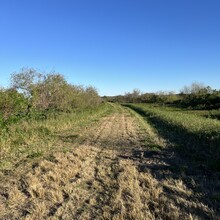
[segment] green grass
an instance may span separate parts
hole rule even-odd
[[[54,117],[49,118],[44,120],[36,120],[30,119],[26,121],[22,120],[15,124],[12,124],[7,127],[7,129],[1,129],[0,138],[0,171],[3,170],[13,169],[14,165],[25,159],[32,159],[36,158],[41,157],[53,151],[67,151],[73,148],[76,144],[80,144],[84,139],[83,133],[86,132],[86,129],[99,121],[103,117],[110,114],[113,110],[113,107],[107,103],[103,103],[98,107],[91,109],[87,109],[79,111],[72,113],[63,113]]]
[[[220,109],[218,110],[192,110],[185,108],[173,107],[164,105],[154,104],[149,105],[148,103],[148,106],[160,107],[161,110],[171,111],[175,111],[176,113],[176,111],[188,114],[191,114],[199,116],[206,117],[204,118],[216,119],[220,120]]]
[[[175,111],[171,108],[156,107],[151,105],[145,104],[130,104],[126,106],[128,106],[141,114],[149,119],[166,139],[169,139],[186,152],[190,156],[196,160],[201,162],[205,162],[215,169],[220,169],[220,121],[213,119],[206,118],[179,110]]]
[[[187,111],[183,111],[187,113],[193,114],[207,118],[214,119],[216,119],[220,120],[220,110],[185,110]]]

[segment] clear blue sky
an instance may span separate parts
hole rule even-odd
[[[69,82],[77,84],[92,85],[98,88],[101,95],[110,95],[121,94],[134,88],[138,88],[145,92],[164,90],[178,90],[194,81],[201,82],[216,89],[220,89],[220,0],[214,0],[0,0],[0,83],[3,87],[8,85],[10,74],[15,71],[19,71],[23,67],[32,67],[45,71],[55,70],[65,75]]]

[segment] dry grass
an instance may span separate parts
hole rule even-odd
[[[13,186],[5,186],[5,191],[8,191],[6,202],[2,204],[2,207],[0,215],[1,219],[61,219],[93,219],[94,216],[97,219],[162,219],[166,218],[179,219],[179,212],[178,208],[168,202],[163,192],[163,188],[159,182],[148,173],[139,173],[134,164],[129,160],[117,160],[113,151],[105,150],[89,146],[82,146],[73,153],[55,153],[52,161],[44,160],[39,163],[34,165],[34,169],[22,176]]]
[[[4,187],[4,189],[7,193],[7,201],[5,205],[6,212],[1,212],[1,216],[7,219],[44,219],[54,215],[58,208],[73,194],[79,197],[78,191],[81,184],[83,184],[82,180],[85,180],[91,178],[90,173],[91,166],[94,161],[97,150],[86,146],[82,146],[72,153],[55,153],[51,161],[47,160],[44,160],[34,165],[32,170],[24,174],[20,178],[13,186],[9,185]]]
[[[67,113],[63,113],[55,117],[57,118],[52,117],[45,120],[38,120],[20,121],[19,124],[13,124],[9,126],[7,130],[0,130],[0,172],[6,170],[13,170],[14,166],[19,163],[23,160],[31,159],[41,157],[49,152],[50,153],[53,151],[60,151],[68,149],[72,149],[74,144],[78,144],[82,142],[85,136],[84,133],[86,133],[88,127],[93,126],[104,116],[110,114],[112,110],[109,104],[103,104],[96,108],[92,109],[86,109],[79,112]]]
[[[170,168],[169,157],[170,156],[157,149],[165,149],[167,144],[165,140],[159,138],[157,133],[147,124],[145,123],[131,111],[116,105],[115,106],[112,115],[104,117],[98,125],[87,129],[88,133],[83,144],[73,150],[66,152],[56,152],[46,159],[42,159],[23,170],[19,171],[16,176],[5,177],[5,179],[0,185],[0,219],[27,219],[52,219],[56,220],[61,219],[82,219],[112,219],[116,220],[127,219],[149,220],[168,219],[218,219],[217,211],[213,209],[211,203],[208,205],[202,196],[203,191],[198,191],[197,182],[191,183],[192,187],[187,184],[180,174],[178,177],[173,169],[163,170],[164,167]],[[154,168],[157,166],[163,167],[158,171]],[[142,153],[139,155],[135,154],[136,150]],[[151,156],[152,150],[156,155]],[[177,160],[173,156],[170,160]]]

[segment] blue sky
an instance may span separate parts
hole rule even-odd
[[[145,92],[149,92],[161,90],[174,90],[179,91],[184,85],[188,85],[195,81],[200,82],[220,90],[220,0],[214,0],[80,0],[0,0],[0,85],[5,86],[9,85],[10,74],[15,71],[19,71],[22,67],[32,67],[44,71],[54,70],[63,74],[71,83],[97,86],[101,95],[111,95],[122,94],[127,91],[137,88]]]

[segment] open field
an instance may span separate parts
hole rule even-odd
[[[201,166],[201,160],[198,164],[185,156],[181,156],[181,151],[176,150],[177,143],[168,138],[158,127],[159,124],[152,120],[152,113],[147,114],[148,109],[141,107],[142,112],[120,105],[106,103],[94,110],[88,110],[80,113],[62,115],[57,118],[49,119],[40,122],[36,121],[25,122],[9,127],[9,131],[2,134],[1,141],[1,153],[0,212],[0,219],[116,219],[219,219],[220,213],[220,179],[219,172],[211,170],[205,166]],[[189,121],[197,123],[185,137],[191,138],[190,134],[199,131],[212,148],[208,149],[209,157],[217,158],[210,150],[217,149],[215,143],[219,143],[219,122],[210,123],[208,130],[203,130],[203,124],[208,122],[199,122],[193,115],[184,119],[186,130],[190,126]],[[171,124],[179,123],[174,114],[172,118],[166,118]],[[165,118],[161,112],[153,110],[156,116]]]

